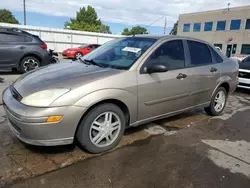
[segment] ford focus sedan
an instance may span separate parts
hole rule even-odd
[[[234,91],[238,83],[238,63],[218,53],[214,47],[207,43],[196,39],[172,36],[151,36],[143,35],[116,39],[107,43],[75,62],[63,62],[59,64],[50,65],[28,73],[22,76],[3,92],[3,103],[10,126],[17,137],[22,141],[29,144],[47,146],[70,144],[76,139],[88,152],[97,153],[106,151],[116,146],[120,140],[126,128],[139,125],[162,118],[172,116],[194,108],[204,108],[209,115],[217,116],[221,114],[226,104],[228,94]]]

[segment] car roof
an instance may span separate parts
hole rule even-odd
[[[150,38],[159,40],[172,39],[177,39],[188,40],[192,40],[204,43],[209,44],[208,42],[195,38],[183,36],[171,35],[157,35],[143,34],[145,35],[140,35],[128,36],[126,37],[131,37],[146,38]]]
[[[18,33],[27,35],[34,36],[32,34],[25,31],[21,30],[17,28],[4,27],[0,27],[0,31],[5,32]]]

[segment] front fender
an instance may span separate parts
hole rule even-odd
[[[88,109],[94,105],[105,100],[117,100],[124,103],[128,108],[129,109],[130,117],[130,122],[131,124],[137,121],[137,97],[136,95],[125,90],[119,89],[106,89],[102,90],[99,90],[91,93],[83,97],[77,101],[74,105],[76,106],[80,106],[85,107]]]

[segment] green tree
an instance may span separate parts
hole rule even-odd
[[[129,35],[144,34],[148,34],[148,32],[146,28],[139,26],[135,26],[137,27],[134,27],[130,30],[127,28],[124,29],[122,33],[122,35]]]
[[[17,20],[9,10],[4,9],[0,9],[0,22],[7,23],[15,24],[19,24],[18,20]]]
[[[172,29],[169,34],[172,35],[177,35],[178,24],[178,20],[174,25]]]
[[[94,8],[90,6],[88,6],[87,9],[85,7],[81,8],[80,7],[80,11],[76,13],[76,17],[75,19],[71,18],[69,22],[65,22],[65,28],[68,28],[73,30],[77,30],[93,32],[107,33],[111,33],[110,28],[110,27],[103,24],[102,23],[100,19],[99,20],[96,12]]]

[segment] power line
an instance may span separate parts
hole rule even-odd
[[[166,16],[162,16],[162,17],[156,20],[150,24],[145,27],[147,28],[149,27],[160,20]]]

